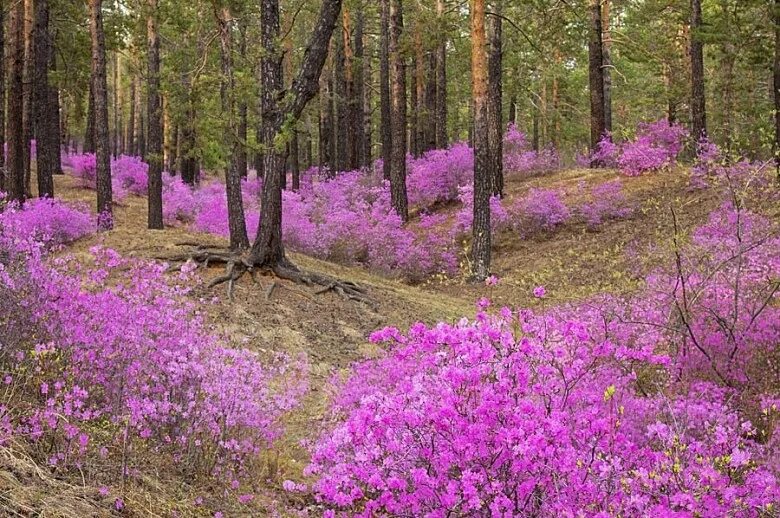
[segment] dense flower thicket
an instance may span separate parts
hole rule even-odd
[[[578,157],[578,164],[587,166],[594,161],[606,167],[611,167],[620,169],[622,173],[628,176],[636,176],[673,165],[681,151],[688,136],[687,129],[677,124],[669,124],[665,118],[651,123],[639,123],[637,130],[636,138],[621,144],[613,142],[611,135],[605,135],[599,143],[596,150],[589,156]]]
[[[691,244],[677,249],[675,266],[652,275],[644,292],[627,301],[605,295],[580,305],[538,311],[503,309],[488,313],[489,300],[481,301],[476,320],[428,327],[418,323],[405,334],[391,327],[375,333],[372,339],[389,347],[384,357],[359,364],[347,381],[337,382],[332,425],[314,445],[310,474],[318,477],[313,490],[328,509],[350,515],[469,516],[771,516],[780,504],[779,459],[780,441],[770,422],[778,416],[778,379],[767,380],[764,362],[780,341],[780,310],[777,306],[780,263],[776,226],[760,216],[726,204],[695,232]],[[534,291],[543,302],[543,288]]]
[[[54,469],[96,464],[118,477],[142,475],[149,454],[163,455],[191,476],[215,476],[224,481],[240,480],[258,453],[265,450],[281,433],[280,416],[295,406],[306,389],[306,362],[281,356],[264,360],[250,350],[230,348],[206,326],[195,300],[183,297],[189,290],[178,284],[169,284],[164,265],[125,259],[111,249],[93,247],[90,265],[79,264],[71,258],[48,259],[39,239],[69,240],[84,229],[73,223],[83,217],[71,210],[70,217],[53,220],[42,235],[34,223],[16,224],[21,214],[47,210],[54,202],[40,201],[39,206],[27,205],[24,212],[8,210],[0,216],[0,367],[6,394],[0,402],[0,444],[20,437],[34,444]],[[183,282],[190,274],[186,267],[181,274]]]
[[[71,206],[57,199],[39,198],[29,200],[21,207],[16,203],[4,204],[5,193],[0,192],[0,227],[6,235],[22,236],[26,239],[32,239],[48,248],[69,243],[94,232],[96,227],[96,221],[89,213],[87,208],[80,206]]]

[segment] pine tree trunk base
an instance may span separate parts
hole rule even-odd
[[[302,271],[285,257],[273,262],[250,257],[247,253],[236,252],[226,248],[222,248],[193,243],[176,243],[179,245],[192,247],[188,252],[171,256],[163,256],[156,258],[173,263],[181,263],[177,270],[186,263],[193,262],[200,268],[207,268],[213,264],[225,264],[225,273],[211,280],[208,284],[209,289],[226,283],[228,296],[232,302],[236,283],[246,274],[249,274],[253,282],[258,283],[257,274],[272,275],[277,278],[312,287],[319,287],[313,294],[318,295],[332,292],[347,300],[357,302],[371,302],[366,289],[357,283],[311,272]],[[274,280],[264,293],[268,301],[278,284]]]

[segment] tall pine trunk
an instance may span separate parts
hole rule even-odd
[[[6,6],[4,1],[0,3],[0,56],[4,57],[0,59],[0,142],[5,143],[6,139],[5,121],[6,111],[6,72],[5,68],[6,60],[4,59],[6,46],[5,33],[5,13]],[[6,151],[4,145],[0,145],[0,190],[6,191],[5,186],[6,175],[5,171],[6,161]]]
[[[221,50],[221,84],[220,93],[222,112],[225,119],[223,141],[229,153],[228,159],[225,169],[225,176],[230,244],[231,249],[243,249],[249,247],[241,188],[241,175],[237,168],[238,143],[236,137],[235,90],[232,54],[233,46],[231,26],[232,16],[228,8],[218,8],[215,13],[219,27]]]
[[[490,205],[491,185],[489,155],[488,99],[488,67],[486,51],[485,14],[485,0],[470,0],[471,13],[472,75],[472,96],[474,103],[474,126],[473,135],[474,157],[474,191],[471,258],[473,278],[477,281],[483,281],[490,275],[491,251],[491,220]]]
[[[389,43],[390,11],[390,0],[381,0],[380,40],[380,137],[382,150],[383,168],[383,178],[389,181],[391,177],[393,135],[390,86]]]
[[[436,147],[441,149],[448,147],[447,128],[447,95],[446,50],[447,44],[446,31],[441,26],[439,36],[441,40],[438,45],[436,51],[436,114],[435,118],[436,122]],[[444,9],[444,0],[437,0],[437,15],[441,25],[443,25]]]
[[[130,82],[129,113],[126,131],[126,139],[125,148],[127,153],[133,156],[137,154],[137,148],[135,144],[135,120],[136,116],[135,112],[136,96],[136,83],[134,78],[131,78]]]
[[[32,142],[35,138],[34,131],[34,111],[33,100],[34,90],[33,86],[34,80],[35,49],[34,26],[34,9],[33,0],[19,0],[24,2],[24,41],[23,96],[23,123],[24,145],[24,167],[26,196],[31,196],[32,160]]]
[[[702,23],[702,17],[701,0],[691,0],[691,47],[690,51],[691,61],[691,102],[692,136],[696,142],[707,136],[705,93],[704,67],[703,44],[699,33]]]
[[[369,165],[369,159],[367,159],[366,147],[365,143],[366,139],[365,124],[365,78],[364,74],[366,69],[365,65],[364,48],[364,15],[361,9],[357,14],[354,38],[354,78],[353,83],[354,139],[356,167],[361,168]]]
[[[491,194],[495,196],[503,196],[504,185],[503,164],[503,128],[502,107],[503,103],[502,72],[503,53],[502,44],[502,0],[493,0],[493,9],[494,15],[490,17],[489,25],[490,33],[488,65],[488,94],[487,105],[489,152],[489,173],[491,185]]]
[[[601,0],[591,0],[590,10],[591,14],[591,21],[589,43],[589,74],[591,134],[591,150],[595,151],[601,138],[605,135],[606,128],[604,96],[603,55],[601,9]],[[597,167],[602,165],[594,162],[590,166]]]
[[[238,134],[239,144],[236,167],[240,175],[245,178],[248,174],[248,165],[247,148],[246,144],[248,139],[248,106],[243,94],[238,101],[238,126],[237,130]],[[242,63],[246,61],[247,53],[247,29],[246,24],[243,20],[240,22],[239,33],[240,40],[239,45],[239,53]]]
[[[9,28],[8,48],[7,52],[9,68],[7,105],[7,154],[5,188],[11,201],[23,202],[25,198],[24,165],[23,102],[24,33],[24,8],[23,3],[17,1],[10,3],[8,28]]]
[[[34,56],[33,89],[34,127],[36,139],[37,155],[37,176],[38,196],[54,197],[54,187],[53,176],[58,168],[56,152],[59,145],[59,131],[51,123],[52,116],[50,102],[50,88],[48,77],[52,47],[49,26],[49,7],[48,0],[35,0],[34,33]]]
[[[406,119],[406,83],[404,59],[401,53],[401,36],[403,28],[403,18],[401,0],[390,0],[389,19],[389,43],[388,48],[390,68],[391,96],[391,113],[392,143],[390,171],[391,205],[405,223],[408,219],[408,203],[406,185],[406,132],[407,128]]]
[[[160,46],[156,20],[157,0],[149,0],[147,22],[148,63],[147,72],[147,105],[148,139],[147,147],[149,168],[148,173],[148,229],[163,229],[162,184],[163,156],[163,118],[160,91]]]
[[[602,0],[602,35],[603,57],[604,95],[604,100],[605,132],[612,134],[612,79],[611,68],[612,64],[611,57],[611,53],[610,10],[611,0]]]
[[[102,9],[102,0],[90,0],[90,26],[92,46],[92,74],[94,117],[94,132],[96,163],[97,202],[98,224],[99,230],[109,230],[113,228],[112,191],[110,160],[110,145],[108,121],[108,112],[105,39],[103,28]]]

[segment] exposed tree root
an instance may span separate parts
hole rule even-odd
[[[365,288],[351,281],[345,281],[327,276],[309,272],[304,272],[285,260],[282,264],[268,265],[258,265],[251,262],[247,255],[227,249],[186,242],[176,244],[183,246],[192,246],[191,250],[181,254],[157,258],[165,261],[185,263],[191,261],[195,263],[200,267],[207,267],[211,264],[225,264],[225,273],[209,281],[208,287],[212,288],[226,283],[228,296],[232,302],[236,282],[248,273],[257,284],[257,272],[275,275],[278,278],[292,281],[298,284],[321,287],[314,292],[316,296],[332,291],[347,300],[358,302],[371,302]],[[276,281],[272,281],[265,292],[266,301],[270,299],[277,285]]]

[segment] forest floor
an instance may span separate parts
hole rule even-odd
[[[533,307],[579,300],[600,292],[627,292],[636,288],[649,269],[665,260],[673,231],[672,206],[681,228],[686,231],[701,223],[719,200],[711,191],[689,191],[687,170],[676,168],[624,180],[624,191],[638,208],[631,219],[604,223],[598,231],[589,231],[584,224],[568,223],[555,232],[525,239],[509,231],[495,236],[493,270],[501,282],[493,287],[467,282],[466,277],[432,280],[413,286],[401,281],[372,274],[363,268],[342,266],[291,253],[292,262],[304,269],[356,282],[367,288],[371,303],[350,302],[333,293],[317,295],[312,288],[263,276],[256,285],[246,276],[236,286],[233,302],[229,300],[224,286],[206,289],[207,281],[225,272],[217,265],[201,272],[204,281],[192,294],[212,300],[203,307],[215,328],[237,345],[293,354],[306,353],[312,368],[311,392],[302,408],[291,415],[286,425],[286,433],[266,459],[261,478],[272,497],[295,507],[306,505],[280,490],[284,479],[300,480],[308,457],[300,442],[320,432],[327,398],[327,382],[334,374],[343,373],[355,361],[372,356],[378,351],[366,339],[372,331],[385,326],[407,327],[418,320],[430,324],[441,321],[451,322],[473,315],[475,300],[488,296],[496,306]],[[90,248],[99,243],[132,257],[158,259],[182,253],[185,248],[177,243],[199,243],[225,246],[224,239],[178,227],[157,231],[146,230],[146,199],[129,196],[115,208],[115,230],[80,240],[63,252],[87,258]],[[510,200],[533,187],[556,188],[603,183],[619,176],[617,172],[571,169],[528,178],[509,177],[505,189]],[[142,516],[170,516],[155,498],[181,498],[191,490],[165,490],[150,486],[126,503],[128,509],[146,509]],[[62,199],[94,205],[94,192],[79,188],[72,176],[57,176],[55,193]],[[274,505],[260,498],[259,507],[248,515],[264,515]],[[543,301],[533,298],[532,289],[540,284],[546,286],[547,296]],[[265,295],[270,283],[277,282],[269,300]],[[0,482],[7,469],[0,464]]]

